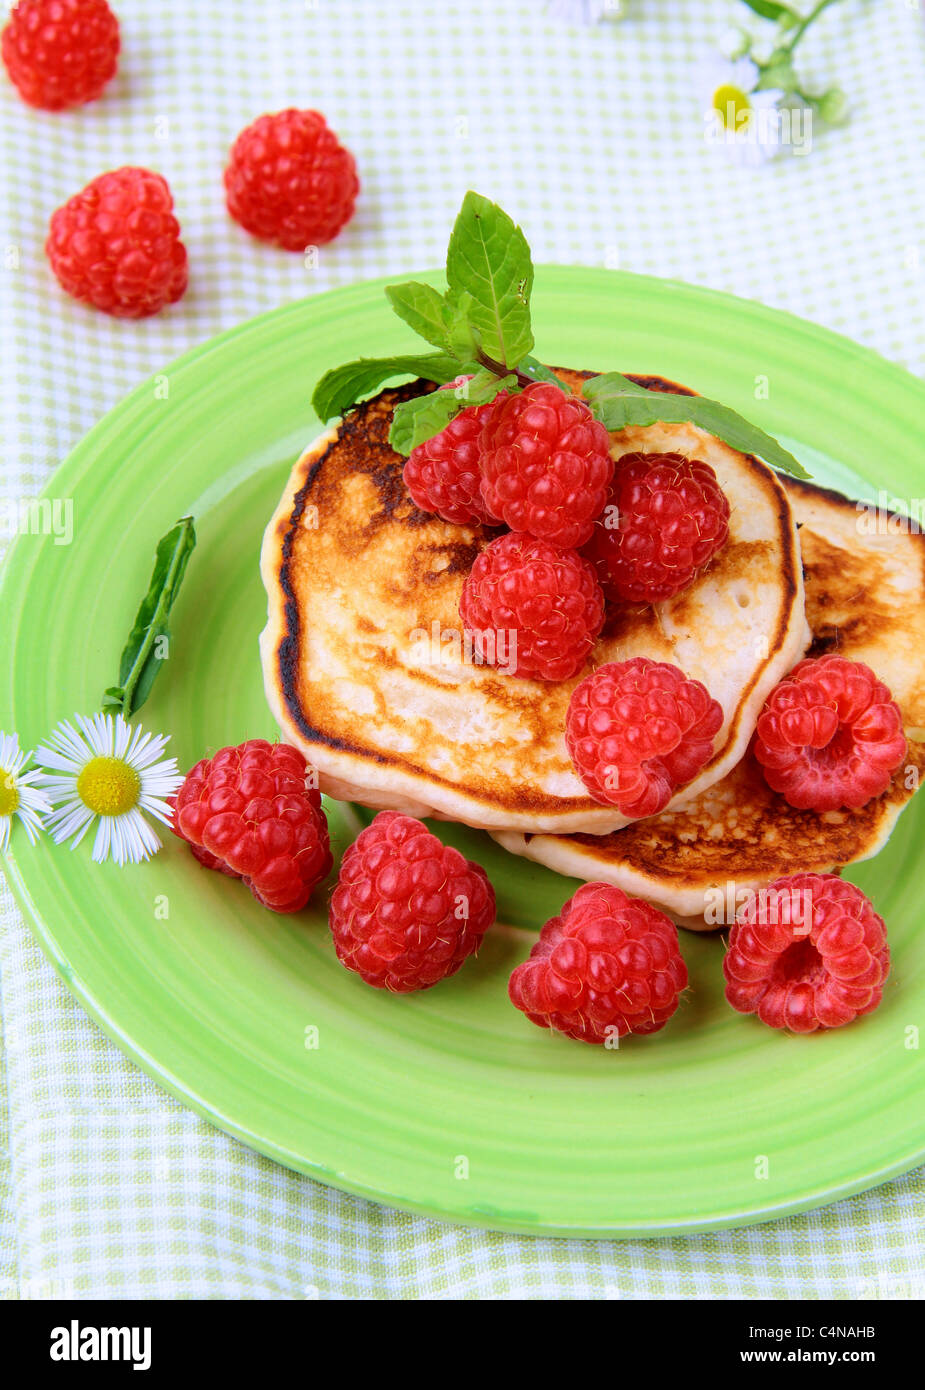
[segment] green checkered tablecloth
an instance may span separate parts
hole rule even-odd
[[[755,170],[739,168],[703,140],[701,77],[712,39],[745,10],[730,0],[624,0],[622,22],[566,27],[536,0],[114,0],[124,35],[120,74],[104,100],[70,115],[29,111],[0,78],[0,414],[3,498],[31,497],[84,433],[134,385],[190,346],[268,307],[361,278],[439,263],[462,192],[470,185],[500,200],[525,224],[537,261],[611,265],[699,282],[786,308],[848,334],[917,372],[925,371],[925,187],[921,159],[925,106],[925,0],[849,0],[833,9],[806,44],[806,65],[822,86],[835,79],[850,93],[855,114],[847,129],[816,137],[814,151]],[[761,1227],[689,1238],[617,1243],[522,1238],[472,1231],[415,1218],[326,1189],[256,1156],[184,1110],[123,1058],[82,1013],[42,957],[0,882],[2,1049],[0,1113],[0,1296],[132,1297],[843,1297],[922,1296],[923,1171],[836,1206]],[[192,264],[190,291],[177,307],[155,320],[123,324],[79,307],[58,291],[41,254],[49,212],[99,171],[131,161],[160,169],[172,184]],[[230,139],[256,114],[290,104],[319,106],[357,155],[364,187],[355,221],[310,270],[299,258],[255,244],[223,212],[221,170]]]

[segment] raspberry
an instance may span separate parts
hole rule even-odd
[[[2,34],[2,58],[9,75],[24,101],[32,106],[54,111],[83,104],[98,97],[116,71],[120,44],[118,20],[105,0],[19,0]]]
[[[756,1013],[766,1025],[801,1033],[842,1026],[878,1007],[891,964],[884,923],[860,889],[836,876],[803,873],[778,879],[751,897],[738,911],[723,964],[727,1002],[740,1013]]]
[[[181,297],[188,283],[187,252],[180,238],[180,228],[172,213],[173,201],[168,185],[161,175],[141,168],[128,166],[100,175],[53,214],[45,249],[55,275],[64,289],[75,298],[119,318],[139,318],[155,314]]]
[[[629,1033],[646,1034],[660,1030],[676,1010],[679,996],[688,984],[687,969],[679,948],[677,929],[663,912],[604,883],[588,883],[579,888],[560,913],[545,924],[527,960],[515,969],[509,981],[510,1000],[535,1023],[589,1043],[614,1045],[613,1040]]]
[[[228,211],[252,235],[292,251],[304,251],[307,247],[331,242],[351,218],[360,187],[353,158],[317,111],[289,108],[275,114],[261,116],[237,135],[224,174]]]
[[[678,788],[693,779],[712,756],[714,739],[724,720],[722,707],[699,681],[688,679],[677,666],[638,657],[626,661],[602,665],[574,689],[566,716],[566,744],[575,769],[596,801],[617,806],[623,815],[638,818],[662,812]]]
[[[474,522],[491,523],[493,519],[484,504],[480,493],[481,474],[479,468],[480,447],[479,441],[483,424],[500,398],[496,397],[493,402],[464,409],[438,434],[412,450],[404,466],[403,477],[414,502],[422,510],[435,513],[446,521],[460,525]],[[500,393],[506,399],[508,393]]]
[[[344,855],[337,886],[331,898],[329,920],[338,959],[372,986],[402,993],[427,988],[455,973],[469,955],[476,952],[495,915],[495,895],[484,870],[451,847],[447,847],[418,820],[392,811],[380,812]]]
[[[604,506],[613,471],[607,431],[592,415],[586,403],[551,384],[540,381],[504,401],[487,417],[481,436],[482,495],[490,513],[516,531],[523,531],[564,547],[576,547],[590,539],[594,521]]]
[[[858,808],[885,791],[907,752],[901,713],[886,686],[867,665],[834,655],[803,660],[771,693],[758,720],[755,753],[770,787],[796,808],[825,812],[845,807]]]
[[[618,460],[607,503],[584,553],[595,563],[606,597],[623,601],[656,603],[671,597],[689,585],[727,540],[730,507],[710,465],[674,453],[660,454],[628,453]]]
[[[573,550],[568,550],[519,532],[510,532],[495,539],[478,555],[464,585],[459,608],[465,628],[472,633],[475,652],[483,663],[505,667],[509,674],[551,681],[567,680],[577,674],[587,658],[604,622],[604,600],[591,565]]]
[[[189,843],[198,862],[234,877],[242,878],[258,902],[277,912],[296,912],[305,906],[311,893],[332,867],[326,818],[321,807],[320,792],[306,785],[307,763],[296,748],[253,738],[238,746],[221,748],[211,759],[203,759],[189,771],[175,799],[172,827],[176,834]]]

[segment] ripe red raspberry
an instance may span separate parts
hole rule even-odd
[[[472,633],[474,649],[480,661],[505,669],[508,674],[551,681],[569,680],[582,668],[604,623],[604,600],[591,565],[575,552],[519,532],[509,532],[492,541],[478,556],[466,580],[460,602],[460,612],[465,628]]]
[[[9,75],[24,101],[32,106],[54,111],[79,105],[97,98],[116,71],[120,44],[118,20],[104,0],[19,0],[2,34],[2,58]]]
[[[483,405],[468,407],[455,416],[441,432],[412,450],[404,466],[403,477],[414,502],[422,510],[434,513],[449,522],[462,525],[475,521],[490,524],[493,520],[484,504],[480,491],[481,475],[479,467],[480,449],[479,441],[483,424],[499,399]]]
[[[317,111],[290,108],[274,114],[261,116],[239,134],[232,147],[224,178],[229,213],[252,235],[292,251],[304,251],[307,247],[330,242],[351,218],[360,187],[353,158]]]
[[[332,868],[327,825],[318,790],[306,785],[308,768],[304,756],[294,748],[253,738],[238,746],[221,748],[211,759],[203,759],[189,771],[175,799],[172,829],[189,843],[198,862],[234,877],[242,878],[258,901],[276,912],[296,912],[305,906],[312,891]]]
[[[723,709],[699,681],[688,679],[678,667],[639,657],[626,661],[602,665],[574,689],[566,716],[566,742],[573,764],[595,801],[616,805],[623,815],[638,818],[657,814],[665,808],[677,789],[692,780],[712,756],[715,736],[723,724]]]
[[[580,546],[590,538],[595,520],[604,505],[613,470],[607,431],[592,415],[586,403],[549,383],[541,382],[528,385],[522,393],[511,396],[487,417],[481,436],[482,496],[490,513],[516,531],[523,531],[566,548]]]
[[[830,655],[803,660],[771,693],[758,720],[755,753],[770,787],[796,808],[825,812],[845,807],[858,808],[885,791],[907,752],[901,713],[888,688],[866,664]]]
[[[426,989],[456,972],[468,956],[477,951],[483,935],[495,918],[495,896],[484,870],[432,835],[418,819],[385,810],[364,830],[343,857],[338,883],[330,902],[329,920],[338,959],[372,986],[400,993]]]
[[[630,453],[618,460],[605,508],[584,551],[597,567],[599,580],[608,598],[633,602],[660,602],[685,589],[727,541],[730,510],[728,501],[709,464],[673,453],[661,454]]]
[[[187,252],[180,238],[180,227],[172,213],[173,199],[164,177],[145,169],[128,166],[100,175],[53,213],[45,249],[55,275],[64,289],[75,298],[119,318],[140,318],[154,314],[183,296],[188,280]]]
[[[878,1007],[891,964],[884,922],[860,889],[834,875],[800,874],[781,878],[754,894],[738,911],[723,964],[727,1001],[740,1013],[755,1013],[767,1025],[800,1033],[841,1026]]]
[[[535,1023],[589,1043],[615,1045],[615,1040],[629,1033],[646,1034],[660,1030],[675,1011],[689,976],[679,948],[677,928],[663,912],[615,887],[601,883],[585,883],[563,907],[561,914],[546,922],[527,960],[515,969],[509,981],[510,1000]]]

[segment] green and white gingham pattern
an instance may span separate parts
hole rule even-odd
[[[836,79],[851,95],[854,119],[844,131],[816,135],[814,151],[756,170],[738,168],[704,141],[700,81],[711,40],[745,9],[726,0],[623,0],[624,21],[567,28],[534,0],[114,0],[124,32],[120,75],[103,101],[64,116],[27,110],[0,76],[0,401],[3,497],[31,497],[86,430],[134,385],[193,344],[257,312],[325,288],[442,262],[449,223],[467,186],[497,198],[524,224],[538,261],[612,265],[700,282],[778,305],[847,333],[915,371],[925,371],[925,194],[919,136],[925,121],[925,0],[844,0],[805,43],[805,65],[821,87]],[[0,1105],[0,1297],[594,1297],[922,1297],[923,1171],[823,1211],[747,1230],[650,1242],[547,1241],[476,1232],[421,1220],[328,1190],[254,1155],[185,1111],[122,1057],[84,1016],[35,947],[4,885],[0,885],[3,1058]],[[191,260],[191,288],[181,304],[152,322],[120,323],[76,306],[57,289],[41,252],[49,212],[99,171],[132,161],[160,169],[171,182]],[[319,106],[358,157],[364,189],[355,220],[315,266],[253,242],[224,215],[220,173],[231,138],[256,114],[290,104]]]

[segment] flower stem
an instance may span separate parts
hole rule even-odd
[[[818,0],[818,2],[810,12],[794,30],[793,36],[785,46],[788,53],[792,54],[797,45],[809,28],[822,13],[837,0]]]

